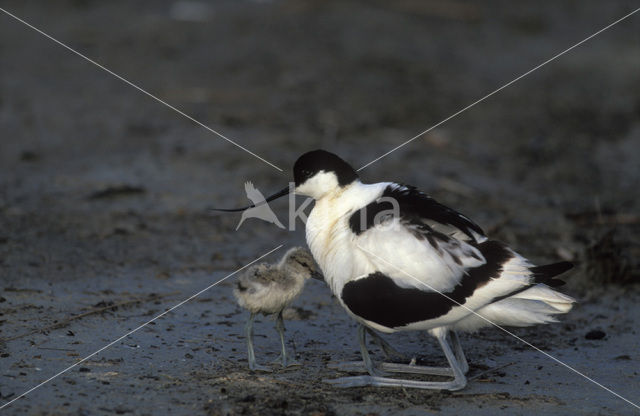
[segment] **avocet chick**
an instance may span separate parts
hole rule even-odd
[[[250,316],[245,326],[248,348],[248,358],[250,370],[272,371],[267,367],[256,364],[253,342],[253,323],[256,314],[261,313],[265,315],[277,314],[276,326],[281,342],[281,353],[280,358],[283,368],[296,363],[288,362],[285,345],[284,336],[283,310],[301,293],[307,278],[312,277],[318,279],[322,279],[311,254],[307,249],[300,247],[295,247],[287,251],[279,263],[275,265],[264,263],[253,266],[239,278],[237,285],[233,292],[240,306],[250,311]]]

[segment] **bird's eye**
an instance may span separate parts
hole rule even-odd
[[[310,177],[312,173],[310,170],[303,169],[302,172],[302,174],[306,177]]]

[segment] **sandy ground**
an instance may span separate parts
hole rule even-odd
[[[359,167],[636,8],[631,1],[542,3],[524,2],[514,9],[509,2],[415,1],[388,2],[222,1],[209,3],[66,1],[52,2],[2,1],[5,8],[284,169],[279,172],[5,15],[0,13],[0,402],[5,403],[275,247],[304,243],[302,223],[291,233],[252,219],[234,232],[239,215],[211,215],[206,207],[245,204],[244,182],[251,179],[264,193],[281,189],[290,178],[290,166],[300,153],[319,146],[338,153]],[[636,404],[640,401],[640,238],[640,160],[640,14],[622,23],[362,171],[364,181],[394,180],[414,184],[473,218],[493,235],[539,263],[564,259],[576,262],[563,290],[580,300],[575,309],[554,325],[513,330],[515,334]],[[469,387],[456,393],[374,388],[334,389],[321,381],[342,375],[326,365],[359,357],[354,325],[321,282],[311,282],[287,314],[288,344],[303,366],[266,374],[248,372],[242,326],[247,315],[232,302],[232,277],[0,411],[7,414],[258,414],[262,415],[507,414],[638,414],[638,409],[508,335],[492,329],[461,337],[471,364]],[[422,333],[390,335],[387,339],[403,351],[435,366],[444,360],[434,340]],[[279,344],[270,318],[257,323],[258,358],[265,363],[276,358]],[[282,220],[286,217],[286,201],[272,205]],[[375,359],[383,355],[372,345]]]

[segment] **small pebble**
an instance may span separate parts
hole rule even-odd
[[[599,330],[591,330],[585,335],[585,339],[592,340],[598,340],[603,339],[606,335],[605,331]]]

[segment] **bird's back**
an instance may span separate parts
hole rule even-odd
[[[298,296],[302,290],[305,281],[298,279],[274,265],[260,264],[249,268],[246,273],[241,275],[233,292],[240,306],[247,309],[252,312],[257,313],[271,314],[276,313],[282,310]]]

